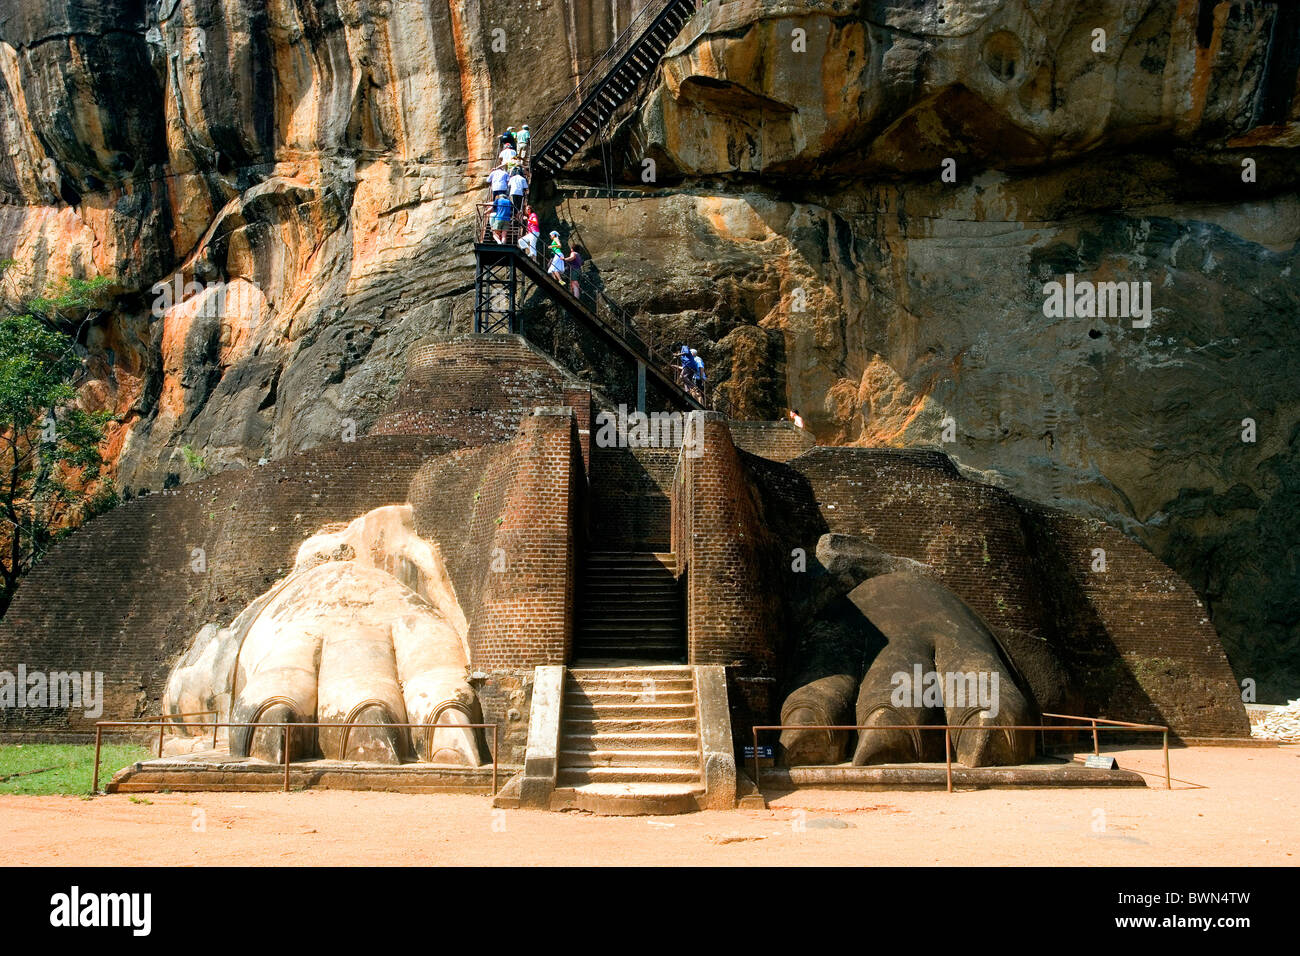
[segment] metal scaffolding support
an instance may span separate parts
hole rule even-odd
[[[519,333],[517,315],[519,281],[516,257],[509,248],[482,246],[476,248],[475,306],[474,319],[476,333]]]

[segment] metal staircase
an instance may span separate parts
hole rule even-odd
[[[699,0],[654,0],[638,15],[580,81],[572,94],[554,108],[533,133],[533,142],[542,144],[534,153],[531,161],[534,169],[552,176],[559,172],[591,137],[606,126],[617,110],[632,97],[641,81],[657,68],[667,48],[697,11]]]
[[[707,407],[705,390],[686,380],[677,364],[677,358],[666,343],[649,341],[633,328],[631,316],[600,289],[578,278],[578,295],[546,273],[541,246],[527,251],[518,244],[526,229],[518,212],[493,234],[489,205],[479,205],[474,227],[476,265],[474,319],[475,333],[521,332],[518,311],[522,301],[521,281],[525,280],[631,361],[637,370],[638,408],[642,405],[648,383],[672,398],[675,405],[687,410]],[[666,50],[696,12],[701,0],[651,0],[578,83],[576,90],[554,108],[533,132],[532,142],[542,144],[528,158],[534,178],[539,174],[555,175],[632,97],[642,81],[656,69]]]

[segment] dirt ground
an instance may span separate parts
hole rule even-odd
[[[1203,865],[1300,864],[1300,745],[1265,749],[1203,747],[1172,751],[1174,791],[1165,791],[1160,750],[1113,751],[1121,766],[1149,774],[1150,789],[867,793],[813,790],[773,797],[769,809],[623,818],[531,811],[494,811],[487,796],[339,792],[150,794],[146,804],[119,794],[94,798],[0,796],[0,862],[10,865],[283,865],[318,864],[405,865],[897,865],[968,864]]]

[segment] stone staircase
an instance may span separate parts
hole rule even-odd
[[[556,785],[551,801],[551,809],[581,809],[610,814],[670,813],[696,810],[705,791],[694,670],[687,666],[652,666],[644,667],[575,668],[567,671],[563,698]]]
[[[676,556],[670,553],[618,552],[589,552],[585,558],[580,579],[575,632],[575,659],[579,661],[613,661],[636,660],[684,663],[686,653],[682,590],[676,575]]]

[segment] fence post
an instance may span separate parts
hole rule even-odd
[[[94,767],[91,794],[98,793],[99,766],[102,736],[102,727],[96,724],[96,737]]]
[[[286,793],[290,791],[290,762],[289,739],[289,729],[287,725],[282,728],[283,735],[284,773],[283,789]]]
[[[951,734],[949,726],[945,725],[945,755],[947,782],[947,792],[951,793],[953,791],[952,778],[951,749]]]
[[[1168,729],[1166,728],[1163,734],[1163,752],[1165,764],[1166,776],[1166,790],[1172,790],[1170,769],[1168,740]]]

